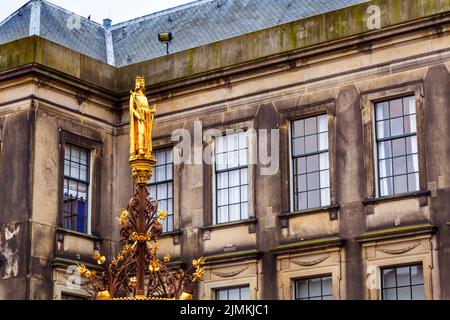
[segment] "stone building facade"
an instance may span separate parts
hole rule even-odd
[[[160,245],[162,253],[170,253],[175,263],[189,262],[193,257],[207,257],[206,277],[196,290],[197,299],[450,299],[450,138],[450,1],[400,0],[344,1],[341,7],[309,12],[232,34],[183,47],[181,38],[170,55],[156,54],[145,60],[145,25],[171,18],[181,31],[197,12],[224,10],[252,4],[253,0],[201,1],[126,24],[101,26],[42,1],[31,1],[0,25],[0,163],[0,299],[66,299],[83,297],[83,291],[67,285],[75,260],[92,264],[91,253],[98,249],[110,259],[117,252],[119,228],[115,218],[134,192],[128,164],[128,99],[135,75],[147,77],[147,94],[157,106],[153,143],[158,156],[159,174],[149,185],[168,209],[169,216]],[[191,157],[207,148],[230,159],[237,153],[237,164],[228,159],[225,164],[179,163],[173,160],[182,155],[171,137],[175,130],[183,128],[193,136],[196,130],[217,129],[222,132],[243,128],[244,136],[227,134],[227,138],[213,137],[191,146]],[[248,162],[262,144],[261,135],[251,136],[245,133],[266,129],[279,137],[279,148],[271,141],[272,158],[279,160],[278,169],[270,174],[261,173],[268,165]],[[57,21],[65,17],[79,23],[75,31],[58,29]],[[283,1],[287,5],[308,5],[308,1]],[[207,19],[203,21],[205,33],[210,27]]]

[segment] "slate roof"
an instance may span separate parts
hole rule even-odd
[[[184,50],[293,21],[354,5],[369,0],[199,0],[180,6],[114,25],[107,30],[102,25],[77,15],[44,0],[32,0],[0,23],[0,45],[30,35],[30,20],[33,13],[31,9],[33,2],[38,2],[40,6],[39,36],[104,62],[113,64],[119,67],[166,55],[165,46],[158,41],[156,33],[168,31],[173,33],[174,39],[170,47],[170,53],[178,52]],[[113,50],[114,61],[107,58],[107,50]],[[110,36],[112,45],[108,46],[107,36]]]

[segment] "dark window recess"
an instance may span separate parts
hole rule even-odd
[[[153,174],[148,184],[149,188],[150,196],[158,200],[158,209],[161,210],[166,211],[167,215],[165,220],[162,223],[164,232],[169,232],[174,230],[173,192],[173,169],[172,150],[170,147],[165,149],[155,150],[154,152],[157,162],[153,169]]]
[[[63,227],[67,229],[79,232],[88,233],[89,195],[90,173],[90,151],[67,143],[64,147],[64,184],[63,188],[64,192],[63,219]]]
[[[215,299],[218,300],[250,300],[250,287],[248,286],[242,286],[240,287],[233,287],[216,289],[215,292]]]
[[[300,279],[295,281],[295,290],[294,295],[296,300],[333,300],[332,279],[332,275],[326,275],[328,276],[323,276]]]
[[[223,223],[241,220],[248,219],[248,145],[246,132],[223,135],[215,138],[215,163],[216,215],[216,223]]]
[[[418,149],[416,127],[416,104],[414,96],[401,98],[380,102],[375,104],[376,139],[377,149],[378,183],[378,191],[380,196],[387,196],[404,193],[418,191],[419,189],[419,168]]]
[[[424,300],[424,290],[423,267],[421,263],[417,265],[414,265],[385,268],[381,269],[382,283],[382,293],[381,300]]]
[[[291,127],[291,135],[293,174],[293,197],[294,211],[302,210],[330,205],[330,189],[329,166],[328,137],[328,126],[327,115],[321,115],[293,121]]]

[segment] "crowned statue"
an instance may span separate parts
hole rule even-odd
[[[134,91],[131,91],[129,106],[130,110],[130,160],[137,159],[148,159],[152,157],[152,129],[154,117],[156,111],[155,104],[151,107],[149,106],[147,98],[144,93],[145,89],[145,79],[140,76],[136,77],[136,78]]]

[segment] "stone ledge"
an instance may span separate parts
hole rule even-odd
[[[323,249],[331,247],[339,247],[343,245],[345,241],[336,235],[335,237],[330,237],[314,239],[305,240],[297,242],[286,244],[280,245],[270,250],[273,254],[280,254],[295,251],[297,252],[302,251],[309,251],[317,249]]]
[[[425,223],[423,224],[419,224],[399,227],[391,228],[369,231],[362,234],[354,238],[360,243],[376,241],[408,236],[420,235],[421,234],[433,233],[437,228],[436,226],[429,224]]]
[[[255,249],[254,250],[238,251],[234,252],[230,252],[208,256],[204,256],[206,265],[220,262],[228,262],[232,261],[243,260],[253,258],[259,258],[262,254],[263,253]]]

